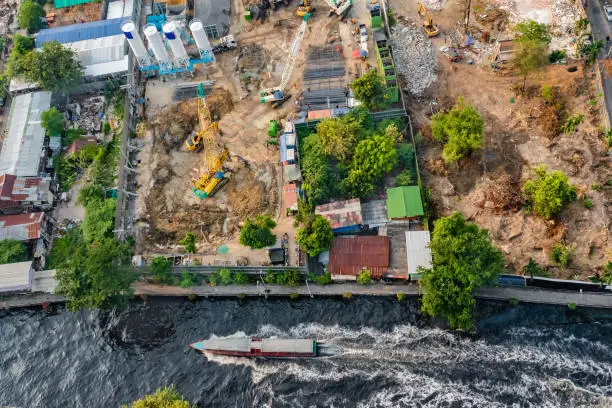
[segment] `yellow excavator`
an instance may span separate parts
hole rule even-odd
[[[310,13],[314,12],[316,10],[315,9],[312,5],[312,0],[302,0],[300,4],[297,9],[296,14],[301,17],[303,17]]]
[[[205,99],[203,84],[198,84],[198,116],[200,128],[200,131],[186,140],[185,144],[189,152],[199,150],[202,145],[204,132],[209,127],[211,131],[218,132],[218,121],[211,122],[211,115]]]
[[[418,14],[424,18],[423,26],[424,30],[428,37],[434,37],[438,35],[439,31],[438,27],[434,23],[432,19],[429,15],[426,8],[424,7],[422,3],[418,3]]]
[[[214,122],[208,125],[206,119],[210,119],[210,113],[205,103],[204,85],[199,83],[198,90],[198,114],[200,121],[200,131],[188,142],[188,150],[190,141],[195,146],[199,143],[204,145],[204,158],[205,170],[197,179],[193,179],[193,185],[192,190],[195,195],[201,198],[211,197],[229,180],[223,168],[223,164],[229,155],[229,151],[223,146],[219,139],[218,126],[218,122]],[[189,150],[198,149],[195,147]]]

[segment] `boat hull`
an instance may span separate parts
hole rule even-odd
[[[317,356],[317,342],[313,339],[279,339],[275,338],[267,339],[256,337],[239,337],[217,338],[213,338],[193,343],[190,346],[200,352],[221,355],[240,357],[290,358],[305,358]]]

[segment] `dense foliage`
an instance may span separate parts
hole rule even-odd
[[[156,281],[160,283],[171,283],[172,260],[166,258],[162,256],[157,256],[152,261],[150,269],[153,276]]]
[[[0,264],[4,264],[20,262],[27,261],[29,257],[27,250],[24,244],[20,241],[12,239],[6,239],[1,241],[0,242]]]
[[[190,232],[187,232],[185,238],[179,241],[179,242],[184,248],[186,253],[195,253],[197,249],[196,245],[197,243],[197,237],[194,233]]]
[[[333,240],[333,233],[329,221],[320,215],[316,215],[305,222],[302,228],[298,229],[296,236],[296,240],[302,249],[311,256],[316,256],[328,249],[329,249]]]
[[[571,202],[576,199],[577,195],[576,187],[569,184],[567,176],[560,171],[556,171],[548,172],[545,166],[541,166],[535,169],[535,178],[526,182],[523,187],[523,194],[527,202],[528,207],[545,219],[550,219],[558,214]]]
[[[357,283],[361,285],[366,285],[370,283],[371,283],[371,274],[369,270],[362,270],[357,277]]]
[[[46,16],[46,14],[43,8],[38,2],[30,0],[26,0],[21,3],[18,13],[17,18],[19,28],[23,29],[27,29],[28,33],[33,33],[37,31],[42,27],[42,23],[41,18]]]
[[[316,205],[326,201],[333,196],[335,189],[334,179],[331,174],[331,167],[327,158],[320,147],[317,134],[312,134],[304,140],[301,152],[301,166],[302,174],[304,179],[302,187],[311,203]]]
[[[193,406],[180,395],[173,386],[168,387],[158,388],[153,394],[147,395],[129,405],[125,405],[121,408],[196,408]]]
[[[259,249],[276,244],[276,237],[270,230],[276,226],[276,223],[268,216],[257,216],[254,220],[248,219],[246,221],[240,232],[239,242],[243,245],[256,249]]]
[[[376,69],[373,69],[360,77],[354,80],[350,85],[357,99],[362,102],[365,107],[370,110],[375,110],[383,108],[386,104],[385,95],[386,92],[383,78],[379,76]]]
[[[63,116],[57,108],[53,107],[48,110],[41,113],[41,125],[47,132],[47,134],[51,136],[60,135],[64,129]]]
[[[471,329],[473,325],[473,307],[475,303],[474,294],[478,287],[494,282],[498,275],[503,272],[504,262],[502,253],[489,242],[487,230],[478,228],[475,224],[466,222],[462,214],[454,213],[453,215],[439,219],[435,222],[430,247],[432,252],[433,262],[433,268],[423,270],[423,277],[420,283],[424,292],[422,300],[422,310],[431,316],[440,315],[447,318],[452,328],[461,329]]]
[[[22,74],[24,71],[24,65],[25,57],[35,46],[35,41],[33,38],[16,34],[13,38],[13,47],[6,66],[6,72],[8,77],[13,77]]]
[[[346,116],[338,119],[334,118],[326,118],[319,123],[316,128],[318,140],[322,153],[326,155],[333,156],[339,160],[346,160],[350,155],[356,141],[356,136],[359,129],[359,123]]]
[[[516,36],[515,39],[520,42],[527,41],[537,41],[548,45],[551,41],[551,36],[549,31],[549,27],[547,24],[541,23],[531,20],[526,20],[516,24],[513,28],[513,32],[514,30]]]
[[[483,137],[484,120],[474,107],[464,103],[463,99],[459,98],[453,108],[448,112],[440,112],[432,117],[431,125],[433,137],[438,141],[444,144],[443,153],[443,157],[446,162],[454,162],[468,155],[473,151],[482,147],[484,142]]]
[[[32,51],[25,55],[22,69],[26,80],[33,83],[38,83],[43,89],[56,92],[61,91],[67,91],[74,88],[81,82],[83,74],[83,67],[77,58],[74,50],[65,47],[57,41],[43,43],[43,47],[36,51]]]

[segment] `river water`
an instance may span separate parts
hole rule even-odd
[[[32,308],[0,313],[0,406],[23,407],[118,407],[166,384],[175,384],[179,391],[199,407],[321,407],[575,407],[612,406],[612,312],[589,310],[571,311],[567,308],[487,303],[478,305],[479,334],[472,338],[447,332],[437,322],[419,315],[416,300],[399,303],[395,299],[359,297],[348,300],[321,299],[287,300],[204,300],[193,302],[177,299],[156,299],[132,304],[129,310],[120,314],[93,312],[68,313],[60,306],[50,313]],[[215,335],[222,336],[242,334],[267,336],[313,337],[325,342],[326,357],[314,359],[276,360],[217,357],[210,358],[189,349],[189,343]]]

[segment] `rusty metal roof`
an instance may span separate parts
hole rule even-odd
[[[0,240],[13,239],[24,241],[36,239],[40,238],[41,234],[42,224],[44,217],[44,213],[40,212],[30,213],[14,215],[0,216]]]
[[[390,244],[390,237],[382,236],[357,236],[359,237],[336,238],[331,247],[329,254],[329,260],[328,269],[332,275],[351,275],[356,276],[364,269],[368,269],[373,278],[379,278],[388,270],[389,266]]]
[[[50,189],[50,178],[30,177],[20,177],[8,174],[0,175],[0,208],[6,208],[19,207],[24,202],[33,202],[31,203],[43,202],[52,203],[53,199],[53,195]]]
[[[315,207],[315,214],[319,214],[329,221],[332,229],[335,229],[362,224],[362,217],[360,200],[357,198],[349,200],[333,202]]]

